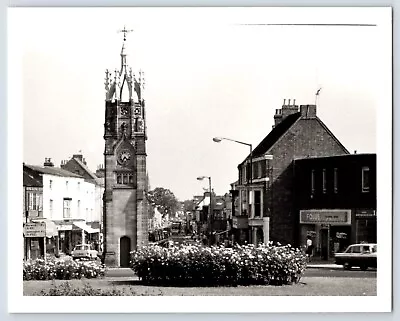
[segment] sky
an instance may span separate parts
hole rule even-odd
[[[45,157],[51,157],[56,166],[80,150],[93,172],[103,161],[104,142],[103,131],[105,107],[104,77],[106,68],[113,70],[120,67],[120,53],[123,36],[118,31],[124,27],[135,30],[127,37],[128,63],[136,74],[140,70],[144,70],[146,83],[143,97],[146,101],[147,131],[147,167],[151,188],[160,187],[168,188],[181,200],[191,199],[195,195],[201,195],[209,182],[195,180],[199,176],[211,176],[213,190],[218,194],[228,193],[231,183],[237,180],[237,166],[249,153],[248,147],[228,141],[213,142],[212,137],[221,136],[253,144],[254,149],[272,128],[275,109],[281,108],[284,99],[296,99],[296,104],[315,104],[315,92],[322,87],[317,103],[317,115],[351,153],[376,153],[377,111],[385,112],[380,108],[378,85],[382,82],[380,65],[385,54],[381,48],[381,31],[374,8],[88,8],[16,8],[10,11],[10,46],[19,61],[21,103],[23,115],[23,162],[30,164],[43,164]],[[369,24],[365,26],[300,25],[279,26],[266,24]]]

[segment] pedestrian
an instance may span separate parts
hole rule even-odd
[[[308,257],[308,261],[311,262],[311,258],[313,254],[313,242],[311,238],[311,236],[307,236],[306,247],[307,245],[306,253]]]

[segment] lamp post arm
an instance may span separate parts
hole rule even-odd
[[[248,143],[243,142],[236,140],[224,137],[219,138],[221,139],[231,141],[241,144],[246,145],[251,147],[252,145]]]

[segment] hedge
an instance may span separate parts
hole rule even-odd
[[[68,260],[64,261],[60,260],[49,260],[46,262],[40,258],[36,260],[28,261],[23,263],[23,280],[50,280],[54,279],[65,280],[85,278],[94,278],[103,277],[105,273],[105,266],[96,262],[86,261],[78,261]]]
[[[281,285],[298,283],[306,268],[307,259],[303,252],[289,245],[285,246],[268,244],[255,247],[254,245],[236,246],[232,248],[226,248],[222,246],[205,247],[197,244],[191,245],[181,245],[168,248],[157,246],[150,246],[131,252],[131,268],[145,284],[179,286],[215,286],[260,285]]]

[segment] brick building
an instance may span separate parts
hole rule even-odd
[[[297,244],[305,244],[307,236],[312,236],[314,243],[316,256],[326,259],[333,257],[333,253],[344,249],[351,243],[369,242],[373,243],[377,242],[376,227],[377,220],[376,211],[376,154],[353,154],[349,155],[326,157],[312,157],[304,159],[294,160],[294,193],[293,212],[296,218]]]
[[[128,71],[126,48],[125,50],[126,32],[124,28],[124,39],[121,52],[121,63],[120,70],[116,70],[112,75],[107,69],[105,81],[106,89],[104,136],[105,143],[104,160],[104,178],[105,182],[104,205],[104,251],[105,263],[110,266],[129,266],[130,252],[148,243],[148,206],[146,196],[147,183],[146,166],[146,129],[145,104],[141,94],[143,81],[141,72],[138,80],[134,75],[131,68]]]
[[[295,100],[292,105],[289,100],[287,105],[285,100],[281,109],[277,109],[274,118],[275,123],[272,130],[256,147],[251,154],[238,166],[239,174],[239,180],[235,188],[238,192],[240,221],[243,227],[248,226],[248,240],[255,244],[269,240],[284,243],[296,243],[296,215],[293,211],[293,160],[300,158],[329,156],[350,154],[347,150],[326,126],[317,116],[317,109],[315,105],[295,105]]]

